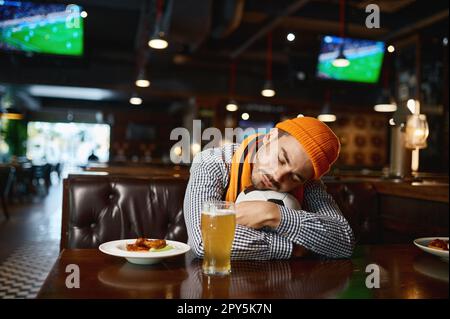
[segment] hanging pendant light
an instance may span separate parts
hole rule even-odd
[[[268,32],[267,39],[267,54],[266,75],[266,80],[264,85],[261,91],[261,95],[265,97],[271,97],[275,96],[276,92],[272,81],[272,32]]]
[[[150,82],[146,74],[145,68],[141,68],[139,71],[137,78],[135,82],[135,85],[142,88],[149,87],[151,83]]]
[[[324,122],[335,122],[336,120],[336,115],[331,112],[330,100],[331,94],[330,90],[326,90],[324,105],[320,113],[317,118],[321,121]]]
[[[235,99],[234,98],[235,93],[236,73],[236,63],[237,62],[233,61],[230,65],[230,73],[229,94],[229,100],[226,106],[226,110],[230,112],[234,112],[238,110],[239,108],[237,103]]]
[[[344,52],[345,44],[345,0],[340,0],[340,36],[342,40],[342,42],[339,48],[339,53],[337,57],[333,60],[332,65],[339,68],[347,67],[350,65],[350,61],[347,58]]]
[[[273,83],[271,80],[266,80],[266,81],[261,92],[261,95],[265,97],[271,97],[275,96],[276,93],[274,88]]]
[[[395,112],[397,109],[397,105],[396,103],[390,94],[388,89],[383,89],[382,93],[378,98],[376,103],[374,106],[374,110],[377,112],[384,112],[386,113],[391,112]]]
[[[338,56],[333,60],[332,65],[339,68],[347,67],[350,65],[350,61],[347,58],[344,53],[344,43],[342,43],[340,47]]]
[[[160,50],[164,49],[168,47],[168,42],[166,38],[166,33],[162,26],[163,23],[162,18],[163,0],[158,0],[156,1],[157,7],[157,12],[156,17],[155,28],[151,37],[148,43],[148,44],[151,48]]]
[[[226,108],[226,110],[230,112],[234,112],[238,110],[239,108],[237,102],[235,100],[231,100],[227,103]]]
[[[383,89],[381,94],[377,99],[376,103],[374,106],[374,110],[377,112],[393,112],[397,111],[397,104],[395,101],[394,97],[391,95],[389,83],[389,74],[388,63],[386,63],[385,66],[383,77],[384,81],[383,85]]]
[[[165,32],[160,30],[159,26],[158,28],[157,26],[153,35],[149,41],[148,44],[151,48],[160,50],[164,49],[168,47],[168,42],[165,37]]]
[[[337,119],[335,114],[333,114],[328,110],[327,110],[325,106],[322,112],[318,117],[318,120],[324,122],[335,122],[336,120]]]
[[[129,100],[129,103],[133,105],[141,105],[143,101],[142,98],[137,95],[137,93],[133,93]]]

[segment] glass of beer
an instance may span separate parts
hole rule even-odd
[[[235,220],[235,205],[233,202],[219,201],[208,201],[203,203],[202,207],[201,222],[201,228],[204,251],[204,255],[202,267],[204,274],[211,275],[225,275],[231,273],[231,250],[234,237],[236,221]]]

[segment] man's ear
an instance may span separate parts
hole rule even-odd
[[[269,131],[270,132],[266,134],[263,139],[263,144],[265,145],[277,139],[279,134],[278,128],[273,128]]]

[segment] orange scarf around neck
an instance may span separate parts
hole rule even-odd
[[[248,187],[252,186],[251,176],[256,153],[263,143],[264,134],[255,134],[247,137],[238,148],[233,155],[232,160],[229,180],[225,198],[226,201],[235,202],[240,192]],[[301,205],[303,201],[303,187],[301,186],[291,192]]]

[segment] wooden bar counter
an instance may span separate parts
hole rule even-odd
[[[449,189],[448,176],[440,175],[422,174],[413,179],[396,180],[384,178],[380,176],[361,176],[341,175],[337,177],[329,177],[324,181],[330,189],[339,185],[349,188],[357,184],[365,185],[366,189],[373,192],[375,198],[372,202],[362,203],[359,213],[369,209],[376,211],[373,218],[377,220],[379,231],[379,242],[384,243],[403,243],[408,242],[417,237],[449,236]],[[353,194],[349,193],[347,200],[351,203]]]
[[[424,253],[412,244],[401,245],[369,245],[357,247],[352,258],[343,260],[297,259],[261,262],[253,261],[240,261],[232,262],[232,274],[228,276],[204,276],[201,271],[201,260],[193,258],[190,252],[184,256],[168,259],[157,265],[143,266],[130,264],[123,258],[108,256],[95,249],[64,250],[54,266],[40,292],[37,298],[155,298],[159,299],[198,298],[271,298],[275,299],[322,298],[363,298],[367,299],[394,298],[406,299],[427,298],[448,298],[448,263],[434,256]],[[66,288],[66,267],[70,264],[78,265],[80,270],[80,288]],[[380,274],[379,288],[368,288],[365,282],[375,264]]]

